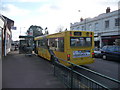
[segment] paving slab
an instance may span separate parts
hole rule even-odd
[[[2,64],[2,88],[65,88],[65,85],[60,81],[53,75],[53,66],[50,62],[45,59],[42,58],[35,55],[30,56],[26,56],[23,54],[19,54],[18,51],[13,51],[11,52],[3,59]]]

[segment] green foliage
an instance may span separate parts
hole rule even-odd
[[[43,31],[42,33],[43,28],[41,26],[31,25],[27,31],[27,34],[30,35],[34,36],[34,37],[43,35]],[[31,35],[31,33],[32,33],[32,34]]]

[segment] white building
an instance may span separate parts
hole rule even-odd
[[[2,36],[4,25],[4,20],[1,14],[0,16],[0,61],[2,58]]]
[[[93,18],[80,19],[82,20],[79,22],[77,22],[73,24],[71,22],[70,26],[70,30],[80,30],[84,31],[82,30],[89,31],[94,31],[95,41],[95,46],[101,47],[105,45],[113,45],[115,41],[115,40],[120,38],[120,16],[119,18],[120,14],[120,9],[112,12],[110,12],[110,8],[109,7],[106,9],[106,13],[101,14]]]
[[[1,14],[0,15],[0,89],[2,89],[2,36],[4,25],[4,20]]]
[[[11,37],[12,33],[11,30],[11,26],[15,25],[14,24],[14,21],[0,14],[0,89],[2,89],[2,57],[7,55],[8,52],[10,52],[11,44]]]

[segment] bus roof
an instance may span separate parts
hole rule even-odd
[[[55,33],[54,34],[44,35],[36,37],[35,38],[34,40],[37,40],[44,37],[53,37],[57,35],[59,37],[65,35],[65,32],[85,32],[83,33],[87,32],[85,33],[89,32],[93,32],[91,31],[86,31],[74,30],[69,30],[71,31],[67,31]]]

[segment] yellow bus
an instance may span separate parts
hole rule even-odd
[[[94,32],[88,31],[64,31],[66,32],[62,32],[49,35],[35,37],[34,39],[35,41],[36,51],[38,55],[46,59],[51,61],[53,56],[51,54],[50,56],[49,50],[52,50],[54,53],[56,57],[66,60],[75,64],[80,65],[89,64],[94,62],[93,53],[94,55]],[[62,61],[59,61],[62,63],[67,66],[68,66],[70,65]]]

